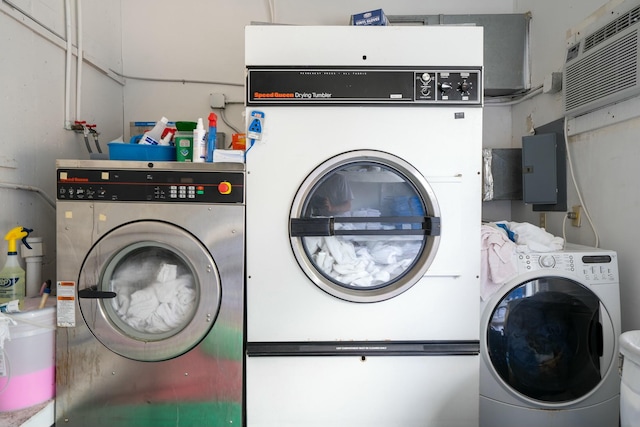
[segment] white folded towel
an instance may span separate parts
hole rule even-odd
[[[564,239],[554,235],[541,228],[529,223],[506,222],[506,226],[515,234],[515,241],[517,245],[517,251],[522,253],[537,252],[549,252],[562,250],[564,246]]]

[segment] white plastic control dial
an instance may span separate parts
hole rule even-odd
[[[544,255],[539,258],[539,263],[542,267],[547,268],[551,268],[555,266],[555,259],[553,256],[549,255]]]

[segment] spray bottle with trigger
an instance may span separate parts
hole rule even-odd
[[[211,112],[208,117],[209,125],[207,136],[207,151],[206,162],[213,162],[213,155],[216,148],[217,130],[217,116],[215,113]]]
[[[19,264],[16,240],[21,239],[23,244],[28,248],[31,249],[26,239],[33,230],[20,226],[12,229],[5,236],[5,240],[9,241],[8,246],[7,259],[5,265],[0,272],[0,303],[18,300],[19,309],[22,310],[26,293],[25,276],[25,272]]]

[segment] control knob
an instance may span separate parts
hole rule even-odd
[[[462,82],[458,84],[458,90],[462,93],[468,93],[472,88],[472,87],[471,83],[466,81],[467,80],[463,80]]]
[[[443,82],[438,84],[439,90],[443,93],[445,93],[449,91],[452,87],[450,83],[446,82]]]
[[[553,256],[549,255],[544,255],[539,258],[539,263],[541,267],[546,268],[551,268],[555,266],[555,259]]]
[[[420,94],[423,96],[427,97],[430,95],[431,91],[430,87],[430,83],[432,80],[432,78],[430,74],[425,72],[421,75],[419,79],[421,82]]]

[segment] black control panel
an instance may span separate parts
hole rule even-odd
[[[478,92],[480,85],[480,76],[479,72],[469,71],[426,71],[415,73],[416,86],[415,101],[441,101],[438,103],[453,103],[478,102],[480,94]]]
[[[244,173],[228,171],[159,171],[131,170],[57,169],[57,200],[120,202],[146,202],[211,203],[244,203]]]
[[[247,105],[348,105],[352,104],[407,105],[482,105],[482,69],[477,67],[460,68],[432,67],[404,68],[296,68],[274,68],[248,68],[247,73]]]

